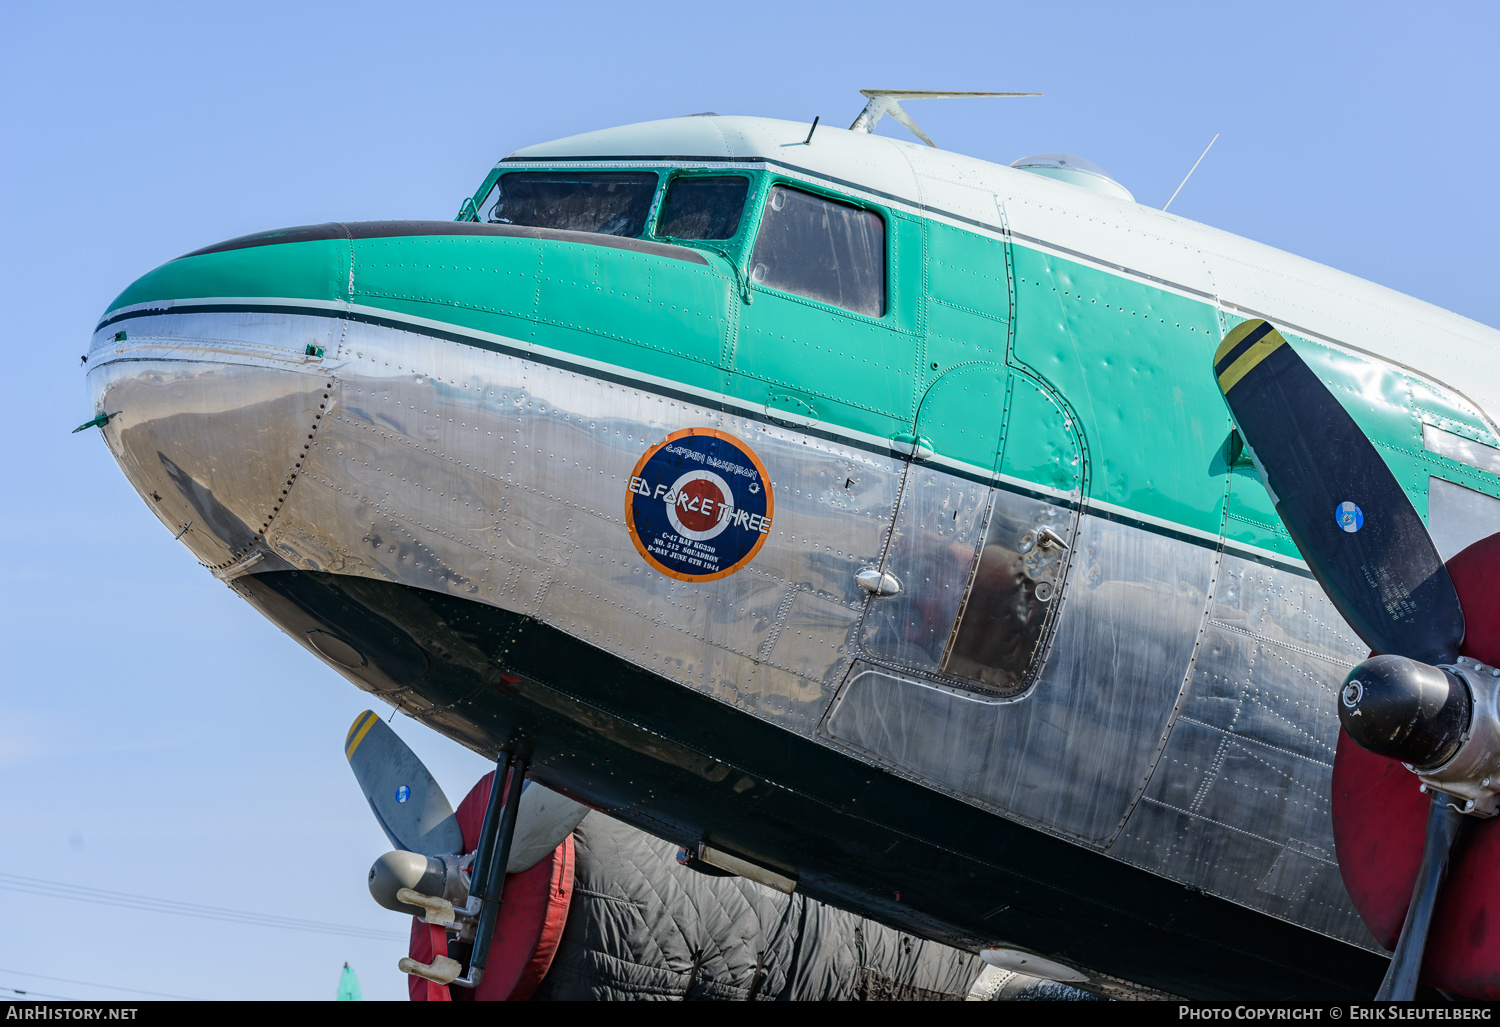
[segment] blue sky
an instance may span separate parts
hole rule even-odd
[[[0,521],[0,857],[0,986],[79,998],[130,997],[121,987],[196,997],[332,998],[345,959],[357,968],[367,998],[404,997],[400,943],[221,923],[7,891],[10,875],[403,933],[406,924],[368,899],[363,872],[386,846],[342,758],[340,741],[366,697],[306,654],[193,562],[135,496],[94,433],[67,434],[90,414],[79,362],[99,313],[137,275],[192,248],[256,230],[330,220],[449,217],[499,156],[524,145],[610,125],[707,110],[849,124],[860,109],[859,87],[1044,91],[1043,99],[912,103],[913,116],[941,146],[1004,163],[1037,151],[1072,151],[1103,165],[1144,203],[1161,206],[1215,132],[1223,133],[1172,211],[1315,259],[1498,326],[1494,41],[1500,21],[1494,4],[751,4],[55,4],[0,2],[0,333],[9,384],[0,419],[8,449]],[[398,715],[393,725],[430,764],[455,802],[486,768],[482,760]]]

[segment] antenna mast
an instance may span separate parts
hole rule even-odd
[[[1216,133],[1213,138],[1189,171],[1162,209],[1165,212],[1189,179],[1219,137],[1220,133]]]
[[[935,143],[929,138],[900,105],[901,100],[916,99],[1042,96],[1038,93],[1000,92],[971,92],[862,89],[861,93],[868,99],[866,105],[850,127],[851,131],[873,132],[875,127],[884,115],[889,114],[926,144],[935,148]]]

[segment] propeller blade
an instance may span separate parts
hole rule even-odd
[[[1411,902],[1389,968],[1376,995],[1376,1001],[1409,1001],[1413,999],[1421,970],[1427,935],[1453,851],[1472,819],[1453,809],[1449,796],[1433,791],[1426,829],[1424,848]]]
[[[1400,655],[1430,664],[1453,663],[1464,635],[1464,617],[1455,589],[1421,519],[1387,465],[1353,419],[1276,329],[1258,318],[1239,325],[1227,335],[1215,354],[1214,371],[1239,431],[1296,546],[1340,613],[1375,653]]]
[[[368,709],[356,718],[345,740],[345,755],[380,826],[395,848],[425,855],[445,855],[463,852],[463,837],[452,808],[442,790],[424,764],[380,717]]]
[[[589,812],[589,808],[528,779],[524,784],[517,811],[517,823],[511,851],[507,864],[507,873],[514,874],[531,869],[567,838]]]

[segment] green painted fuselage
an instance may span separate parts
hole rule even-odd
[[[745,269],[765,190],[785,177],[759,171],[738,234],[720,243],[662,242],[695,247],[704,263],[633,249],[474,233],[296,242],[214,252],[175,260],[137,280],[105,313],[138,304],[211,297],[269,297],[355,304],[500,336],[821,423],[836,431],[874,439],[929,438],[938,457],[1048,487],[1071,486],[1073,477],[1054,465],[1054,441],[1020,420],[1004,393],[955,395],[935,386],[957,369],[1016,369],[1043,382],[1067,406],[1086,454],[1081,484],[1085,502],[1297,561],[1296,552],[1253,468],[1229,438],[1231,424],[1209,364],[1218,339],[1244,316],[1222,311],[1212,297],[1193,297],[982,231],[876,203],[888,226],[888,301],[885,315],[873,318],[757,285]],[[1423,449],[1423,422],[1493,445],[1493,433],[1462,397],[1406,367],[1344,351],[1285,327],[1284,332],[1375,441],[1420,513],[1426,513],[1428,475],[1439,475],[1500,497],[1500,477]],[[486,195],[498,169],[475,195]],[[850,198],[830,184],[828,196]]]

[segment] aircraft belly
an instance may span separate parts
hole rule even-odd
[[[921,787],[632,665],[558,630],[480,602],[373,579],[282,570],[245,574],[234,583],[252,604],[295,637],[315,628],[344,636],[369,662],[340,670],[353,682],[378,691],[393,677],[410,685],[410,695],[427,699],[424,723],[491,756],[503,742],[520,744],[531,758],[531,775],[548,786],[680,845],[707,841],[796,878],[797,891],[919,935],[973,950],[1002,939],[1077,965],[1193,998],[1353,998],[1371,992],[1384,962],[1376,956],[1203,893]],[[408,650],[425,653],[426,665],[412,665]]]
[[[91,381],[104,398],[171,394],[167,380],[234,380],[244,395],[232,420],[214,406],[124,405],[121,432],[110,443],[142,496],[173,488],[184,521],[216,494],[259,543],[200,517],[193,552],[225,578],[287,569],[417,587],[531,618],[658,677],[956,799],[1244,906],[1369,947],[1336,873],[1327,817],[1336,682],[1356,658],[1348,631],[1311,580],[1083,510],[1041,675],[1018,697],[998,699],[862,653],[860,637],[871,599],[854,582],[859,570],[879,564],[888,542],[904,468],[898,458],[802,432],[777,420],[727,413],[710,398],[537,354],[479,348],[413,331],[333,317],[162,314],[132,321],[130,346],[96,345]],[[675,430],[707,427],[731,436],[760,459],[775,495],[774,525],[753,559],[713,581],[667,577],[645,561],[626,527],[626,505],[638,460]],[[359,681],[453,736],[480,746],[485,733],[394,674]],[[440,658],[472,662],[481,680],[494,669],[491,658],[452,639]],[[257,412],[298,429],[245,434]],[[942,588],[961,588],[969,566],[957,560]],[[326,359],[305,356],[303,335],[326,342]],[[995,489],[995,504],[1022,503],[1018,492]],[[328,646],[298,639],[338,666]],[[265,488],[239,499],[258,474]],[[400,657],[419,669],[432,655]]]

